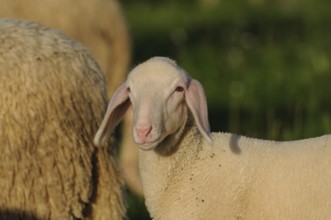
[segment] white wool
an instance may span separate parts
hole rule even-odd
[[[209,128],[206,99],[201,85],[173,62],[165,58],[152,58],[133,69],[129,75],[127,80],[118,90],[111,100],[105,117],[95,137],[94,143],[99,144],[107,134],[111,133],[123,114],[131,103],[134,113],[133,136],[139,148],[139,168],[147,207],[153,219],[252,219],[331,219],[331,135],[297,141],[279,142],[262,140],[225,133],[210,133]]]

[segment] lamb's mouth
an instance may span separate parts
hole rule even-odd
[[[147,151],[154,149],[159,143],[160,141],[158,140],[154,140],[156,141],[141,143],[136,143],[139,147],[141,149]]]
[[[161,147],[169,142],[171,135],[169,135],[165,137],[160,137],[152,141],[143,143],[137,143],[136,141],[136,143],[139,147],[141,149],[146,151],[153,150],[157,148]]]
[[[144,150],[145,151],[155,150],[159,152],[160,151],[162,151],[172,149],[172,148],[167,149],[163,149],[164,147],[169,145],[173,139],[172,140],[172,135],[167,135],[169,136],[161,137],[159,138],[150,142],[140,143],[136,143],[140,149]]]

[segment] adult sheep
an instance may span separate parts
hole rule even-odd
[[[125,213],[121,192],[122,182],[118,175],[111,153],[106,145],[98,149],[93,146],[93,136],[102,117],[107,100],[107,90],[103,74],[89,52],[79,43],[67,37],[60,32],[45,27],[36,23],[21,20],[5,19],[0,19],[0,162],[0,219],[8,219],[14,216],[13,212],[18,211],[17,219],[41,219],[121,219]]]
[[[125,79],[131,56],[131,48],[129,36],[125,19],[122,13],[120,5],[117,0],[24,0],[0,0],[0,17],[7,17],[35,21],[52,28],[60,29],[66,34],[82,43],[89,49],[105,74],[108,88],[108,95],[111,96],[115,90],[121,83]],[[124,126],[120,157],[120,161],[124,176],[129,187],[138,194],[142,194],[141,185],[137,173],[136,155],[135,148],[130,135],[125,131],[126,127],[131,128],[131,119],[127,118]]]
[[[106,138],[118,123],[128,107],[131,103],[134,110],[133,137],[139,148],[139,166],[147,207],[153,219],[308,219],[331,219],[331,135],[316,138],[287,142],[278,142],[254,139],[227,133],[210,133],[209,128],[206,100],[202,86],[198,81],[193,79],[171,59],[157,57],[149,60],[139,65],[131,71],[126,82],[119,87],[110,101],[106,114],[94,140],[97,145],[104,142]]]
[[[34,21],[40,23],[49,27],[59,29],[71,37],[79,41],[90,50],[92,55],[96,60],[105,74],[108,85],[108,94],[111,96],[116,88],[125,78],[130,60],[131,53],[129,36],[125,21],[118,1],[114,0],[28,0],[0,0],[0,17],[4,17],[28,20]]]

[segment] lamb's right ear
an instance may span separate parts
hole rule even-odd
[[[186,102],[194,118],[198,128],[202,135],[205,137],[209,144],[212,144],[212,140],[210,136],[210,128],[208,118],[208,112],[206,99],[203,87],[202,86],[198,80],[192,79],[189,84],[188,88],[185,92],[185,96]]]
[[[94,143],[96,146],[100,146],[104,144],[115,128],[121,121],[123,118],[131,103],[130,102],[128,94],[128,88],[126,84],[127,83],[123,83],[114,93],[109,103],[106,113],[100,126],[96,134],[94,139]]]

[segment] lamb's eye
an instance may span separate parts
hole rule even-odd
[[[128,94],[129,93],[131,92],[131,91],[129,87],[127,89]]]
[[[184,90],[185,89],[181,86],[177,86],[175,90],[177,92],[183,92]]]

